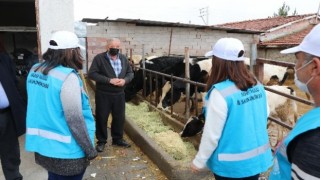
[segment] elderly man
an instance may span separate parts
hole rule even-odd
[[[133,72],[129,62],[125,56],[119,52],[120,44],[120,40],[116,38],[113,38],[107,41],[107,51],[99,54],[94,57],[92,64],[89,70],[88,77],[96,82],[95,103],[96,101],[96,132],[97,144],[96,148],[98,152],[103,152],[105,145],[107,142],[108,133],[107,132],[107,123],[110,112],[112,116],[111,130],[112,142],[113,145],[124,147],[131,147],[123,138],[123,133],[125,118],[125,92],[124,94],[125,85],[129,83],[133,78]]]
[[[303,40],[300,45],[280,52],[283,53],[295,53],[296,58],[295,75],[295,83],[297,87],[303,91],[308,92],[312,95],[315,103],[315,107],[301,117],[300,117],[292,131],[289,134],[278,147],[276,151],[276,157],[272,171],[270,175],[269,179],[273,180],[275,179],[279,180],[296,179],[320,179],[320,153],[319,155],[320,147],[320,101],[320,23],[311,30],[311,31]]]

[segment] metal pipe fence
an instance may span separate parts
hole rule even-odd
[[[160,76],[161,76],[163,80],[165,78],[170,79],[171,84],[172,84],[174,80],[179,80],[185,83],[188,83],[195,86],[195,97],[199,96],[198,95],[198,87],[206,87],[206,84],[193,81],[187,78],[184,78],[166,74],[148,69],[143,68],[139,68],[146,72],[148,72],[150,82],[150,92],[152,92],[152,88],[158,89],[159,85],[157,81],[156,85],[155,86],[157,87],[152,87],[152,83],[151,82],[152,76],[155,76],[157,80],[159,75]],[[294,67],[293,63],[271,60],[258,58],[256,62],[257,62],[256,69],[260,69],[260,75],[262,74],[263,76],[263,65],[265,64],[269,64],[281,66],[286,67]],[[308,100],[301,98],[278,91],[277,91],[266,86],[265,87],[266,90],[288,98],[293,100],[310,106],[314,106],[314,103]],[[269,120],[278,124],[290,130],[293,128],[289,125],[276,118],[269,116]],[[156,99],[153,103],[151,98],[150,96],[149,100],[151,104],[158,104],[160,99]],[[170,113],[171,117],[173,114],[173,106],[171,106]],[[195,103],[196,107],[197,107],[199,102],[198,101],[196,97],[195,99]],[[196,108],[195,113],[197,117],[199,113],[197,108]],[[171,87],[171,95],[172,95],[173,94],[173,90]],[[158,97],[158,93],[160,92],[156,92],[156,96]],[[171,96],[171,103],[173,101]],[[186,109],[187,112],[190,109]],[[146,77],[143,78],[146,79]]]

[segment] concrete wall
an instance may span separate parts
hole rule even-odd
[[[185,47],[189,47],[189,52],[190,56],[203,56],[206,52],[211,50],[214,43],[219,39],[223,37],[234,37],[239,39],[244,43],[247,56],[250,57],[250,48],[253,41],[253,35],[249,34],[242,34],[228,33],[222,30],[198,29],[193,28],[179,27],[144,26],[137,26],[134,24],[123,22],[101,22],[93,26],[87,25],[87,42],[88,48],[87,50],[89,63],[89,67],[95,55],[104,51],[106,47],[106,39],[114,37],[119,38],[122,42],[122,53],[129,55],[130,49],[131,47],[133,50],[133,54],[138,54],[142,55],[142,45],[144,45],[144,49],[145,55],[167,55],[169,54],[184,55]],[[170,48],[170,42],[172,47]],[[171,37],[171,42],[170,41],[170,35]]]
[[[41,53],[43,54],[47,49],[49,44],[48,43],[52,32],[58,30],[63,30],[74,31],[74,13],[73,0],[38,0],[39,2],[39,23],[38,21],[39,28],[41,48]]]
[[[257,55],[258,53],[257,57],[261,58],[274,60],[281,61],[290,62],[294,63],[295,62],[295,58],[294,54],[282,54],[279,52],[283,49],[273,48],[267,48],[265,49],[259,49]]]

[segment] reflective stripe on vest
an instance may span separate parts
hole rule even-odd
[[[49,75],[53,77],[62,81],[64,81],[69,74],[61,73],[63,72],[53,69],[49,71]]]
[[[268,143],[264,145],[252,150],[246,152],[240,153],[236,153],[232,154],[222,153],[218,154],[218,159],[221,161],[237,161],[249,159],[264,153],[270,148],[269,143]]]
[[[53,77],[62,81],[64,81],[69,74],[62,73],[61,71],[55,69],[51,69],[48,74]],[[35,71],[36,67],[37,69],[40,64],[37,64],[33,66],[30,71]],[[42,67],[41,69],[43,70],[44,68]]]
[[[230,95],[235,93],[236,92],[241,90],[239,89],[238,89],[236,85],[232,85],[234,86],[231,86],[220,91],[219,91],[224,98]]]
[[[65,136],[55,133],[49,131],[36,128],[27,128],[26,134],[31,135],[35,135],[48,139],[50,139],[65,143],[70,143],[71,141],[71,136]]]

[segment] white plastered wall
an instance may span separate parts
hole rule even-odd
[[[66,30],[74,32],[74,11],[73,0],[38,0],[39,4],[39,8],[38,21],[40,37],[41,48],[41,52],[44,53],[47,49],[49,44],[48,43],[51,36],[51,33],[57,30]]]

